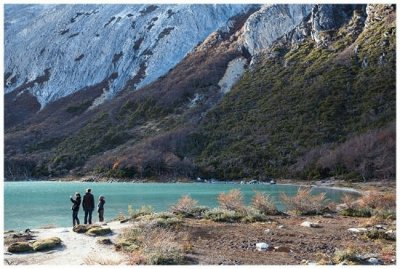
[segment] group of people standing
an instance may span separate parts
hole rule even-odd
[[[78,214],[81,202],[85,214],[84,217],[84,224],[92,224],[92,214],[94,210],[95,206],[95,203],[93,194],[91,192],[91,188],[87,189],[85,194],[83,197],[82,202],[81,199],[80,193],[76,192],[74,197],[70,196],[70,199],[73,204],[72,207],[72,212],[73,226],[80,224],[79,217],[78,219]],[[104,220],[104,208],[105,200],[104,196],[100,195],[99,198],[97,206],[97,210],[99,218],[99,222],[103,222]]]

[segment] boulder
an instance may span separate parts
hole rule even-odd
[[[93,228],[97,228],[102,226],[96,225],[79,224],[73,227],[73,231],[79,233],[85,233],[89,230]]]
[[[87,230],[86,234],[94,236],[100,236],[110,234],[112,232],[110,228],[106,227],[92,227],[88,230]]]
[[[321,225],[317,223],[313,223],[309,221],[306,221],[300,224],[300,225],[304,227],[316,228],[320,228],[322,227]]]
[[[52,238],[48,238],[37,240],[32,244],[33,250],[38,251],[46,250],[50,250],[61,245],[61,239],[57,237],[50,237]]]
[[[73,231],[77,233],[85,233],[88,229],[88,225],[81,224],[77,224],[79,225],[75,225],[73,228]]]
[[[19,253],[33,251],[33,247],[27,242],[17,242],[12,244],[8,247],[8,251],[12,253]]]

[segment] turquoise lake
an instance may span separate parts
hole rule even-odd
[[[217,199],[218,194],[236,188],[241,190],[245,198],[245,203],[249,204],[255,191],[262,191],[268,193],[276,201],[278,208],[283,208],[279,201],[279,195],[283,192],[289,195],[294,195],[299,187],[291,185],[271,185],[265,184],[245,185],[217,183],[218,184],[196,183],[99,183],[63,182],[25,181],[23,182],[4,182],[4,230],[16,229],[37,228],[49,225],[60,226],[72,226],[70,195],[79,192],[83,195],[86,188],[91,188],[97,205],[97,198],[101,195],[105,195],[105,220],[108,221],[116,217],[121,213],[127,216],[128,205],[138,208],[144,205],[150,205],[158,212],[167,210],[183,195],[188,194],[202,205],[215,208],[218,204]],[[343,193],[337,190],[313,188],[313,192],[317,193],[321,191],[326,192],[328,198],[334,201],[339,201]],[[79,219],[83,224],[83,212],[82,207],[79,212]],[[94,221],[98,221],[97,212],[93,212]]]

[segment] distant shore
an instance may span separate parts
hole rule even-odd
[[[252,181],[256,183],[250,183],[251,184],[270,184],[269,181],[265,181],[250,179],[226,180],[212,179],[191,179],[187,178],[169,179],[155,180],[157,179],[134,179],[112,178],[89,176],[77,177],[72,177],[48,178],[40,179],[34,178],[30,179],[10,180],[5,179],[5,182],[46,181],[55,182],[82,182],[105,183],[181,183],[198,183],[221,184],[235,184],[239,185],[243,184],[247,184]],[[396,187],[396,180],[385,180],[385,184],[382,184],[382,181],[354,182],[333,179],[321,180],[313,180],[309,181],[296,179],[273,179],[279,185],[291,185],[309,187],[324,188],[348,192],[357,194],[361,194],[366,191],[370,191],[375,189],[383,191],[386,191]]]

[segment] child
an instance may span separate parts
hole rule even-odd
[[[104,220],[104,205],[105,203],[104,196],[101,195],[99,198],[98,206],[99,222],[103,222]]]
[[[81,198],[79,192],[75,193],[75,201],[70,195],[70,199],[73,204],[72,206],[72,210],[73,214],[72,215],[73,221],[73,225],[74,227],[77,223],[78,225],[80,224],[78,216],[79,208],[81,202]]]

